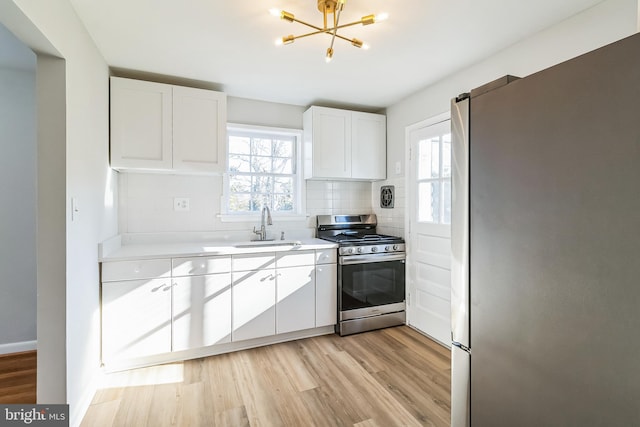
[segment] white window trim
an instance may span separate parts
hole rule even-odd
[[[296,161],[296,191],[297,211],[290,213],[272,212],[272,217],[280,221],[295,221],[306,220],[308,216],[306,212],[306,187],[304,179],[303,161],[302,152],[303,148],[302,143],[303,131],[299,129],[275,127],[251,125],[232,123],[227,123],[227,129],[231,129],[243,131],[255,131],[260,132],[286,134],[294,137],[296,146],[295,163]],[[225,171],[223,175],[223,190],[221,198],[221,212],[218,216],[222,222],[249,222],[260,221],[261,217],[261,213],[228,213],[229,187],[228,161],[229,157],[228,148],[228,139],[225,139]]]

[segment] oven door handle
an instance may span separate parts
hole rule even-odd
[[[357,264],[372,263],[392,261],[404,261],[406,258],[406,256],[403,252],[402,254],[386,254],[364,255],[343,256],[339,257],[339,265],[352,265]]]

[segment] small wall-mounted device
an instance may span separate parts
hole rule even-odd
[[[394,208],[394,185],[388,186],[382,186],[380,190],[380,208]]]

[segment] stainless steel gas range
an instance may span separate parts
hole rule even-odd
[[[366,215],[318,215],[317,220],[317,237],[323,239],[338,243],[338,323],[335,331],[342,336],[377,329],[404,324],[406,319],[405,310],[405,244],[403,239],[393,236],[376,234],[377,218],[373,213]]]

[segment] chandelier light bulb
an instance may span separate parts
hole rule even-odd
[[[389,16],[388,13],[381,13],[376,15],[375,16],[375,22],[381,22],[387,20]]]
[[[325,60],[327,63],[331,62],[333,55],[333,50],[332,48],[328,48],[326,52]]]
[[[277,46],[281,46],[285,43],[283,43],[283,39],[281,38],[277,38],[274,43],[276,47]]]
[[[270,10],[269,8],[269,12],[272,16],[280,18],[281,16],[282,11],[279,9],[275,8],[271,8]]]

